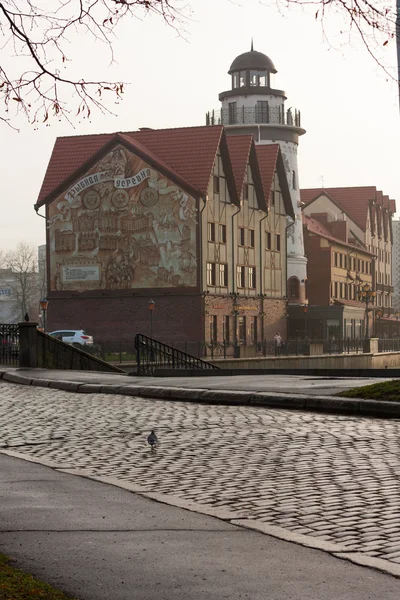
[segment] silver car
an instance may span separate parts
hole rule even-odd
[[[87,346],[93,346],[93,337],[89,335],[83,330],[57,330],[47,334],[66,343],[70,344],[76,347]]]

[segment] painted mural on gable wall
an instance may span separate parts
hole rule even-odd
[[[49,207],[51,257],[50,262],[51,290],[76,290],[190,287],[195,286],[197,266],[196,245],[197,210],[195,200],[172,182],[122,147],[118,146],[97,163],[89,172],[55,200]]]

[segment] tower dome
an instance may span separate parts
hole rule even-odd
[[[253,48],[249,51],[244,53],[235,58],[230,67],[229,74],[231,74],[236,71],[244,70],[249,69],[260,71],[266,70],[272,73],[278,73],[271,59],[263,53],[256,51]]]

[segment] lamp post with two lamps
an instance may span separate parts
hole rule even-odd
[[[46,315],[48,306],[48,302],[47,298],[44,297],[40,302],[40,307],[43,317],[43,330],[45,334],[46,332]]]
[[[366,306],[365,311],[366,325],[365,330],[365,334],[364,339],[369,341],[369,330],[368,309],[369,305],[373,303],[376,293],[371,287],[368,283],[364,283],[360,288],[359,293],[359,298],[361,302],[365,303]]]

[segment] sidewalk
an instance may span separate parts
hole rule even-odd
[[[116,394],[211,404],[246,405],[330,412],[342,414],[357,414],[365,416],[400,418],[400,402],[393,402],[342,398],[332,395],[344,390],[387,380],[387,378],[356,378],[295,375],[255,375],[183,377],[142,377],[90,371],[78,371],[0,367],[0,380],[27,385],[43,386],[72,392]]]
[[[15,559],[17,566],[82,600],[208,600],[214,599],[285,600],[335,600],[398,599],[398,582],[396,578],[340,560],[324,552],[307,548],[239,527],[225,521],[166,505],[121,488],[76,476],[0,453],[0,551]]]

